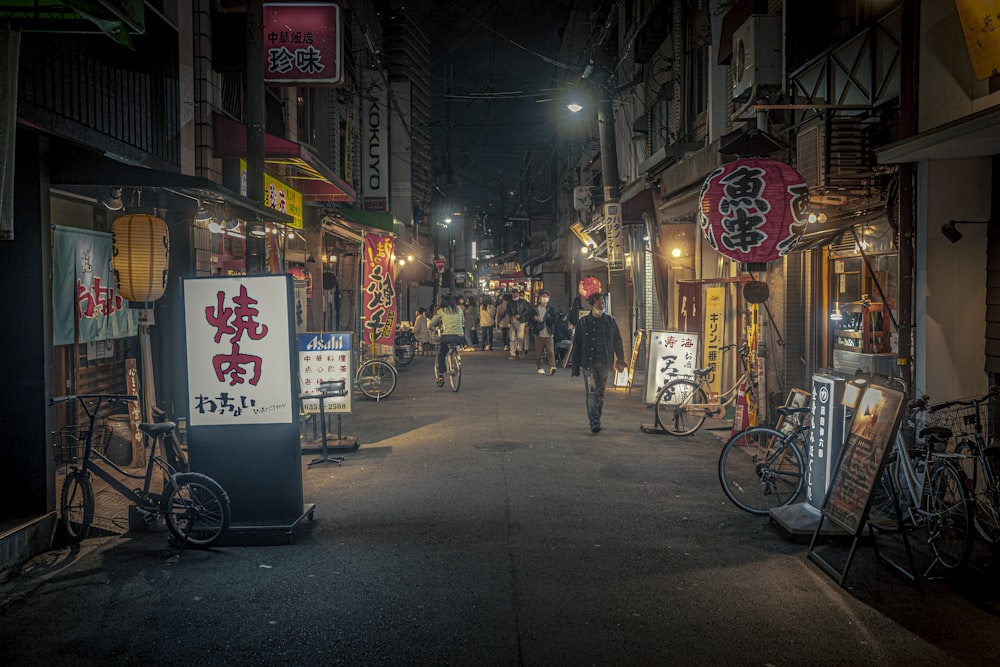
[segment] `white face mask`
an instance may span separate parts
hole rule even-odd
[[[540,301],[543,305],[548,303],[549,299],[549,297],[541,297]]]

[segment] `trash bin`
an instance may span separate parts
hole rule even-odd
[[[109,415],[106,422],[111,428],[111,436],[107,447],[106,456],[114,463],[120,466],[130,466],[132,461],[132,432],[128,415]]]

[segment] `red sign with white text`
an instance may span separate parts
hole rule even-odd
[[[363,317],[363,329],[362,334],[365,343],[370,343],[374,332],[376,344],[393,345],[396,325],[397,302],[395,288],[394,239],[390,236],[375,234],[365,234],[364,241],[363,284],[362,289]]]
[[[265,64],[264,79],[267,84],[324,85],[341,83],[343,79],[343,65],[340,8],[336,3],[263,3],[263,37]]]

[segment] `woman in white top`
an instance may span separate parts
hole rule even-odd
[[[445,359],[449,343],[461,346],[465,341],[464,315],[462,310],[456,306],[452,296],[444,296],[441,300],[441,305],[439,310],[429,322],[429,327],[441,326],[442,330],[436,364],[436,381],[438,386],[443,386],[444,380],[443,375],[445,367]]]
[[[418,350],[422,351],[430,341],[430,332],[428,326],[428,320],[426,308],[418,307],[414,321],[413,334],[418,346]]]

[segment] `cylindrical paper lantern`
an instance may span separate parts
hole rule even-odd
[[[117,218],[112,224],[113,240],[112,268],[115,274],[118,292],[124,298],[132,302],[155,301],[163,295],[167,285],[169,257],[169,231],[164,220],[150,215],[140,214],[131,214]]]
[[[767,159],[744,159],[728,163],[715,170],[703,183],[701,191],[699,222],[703,235],[720,254],[740,262],[768,262],[786,254],[795,248],[807,223],[809,200],[808,186],[803,177],[786,163]]]

